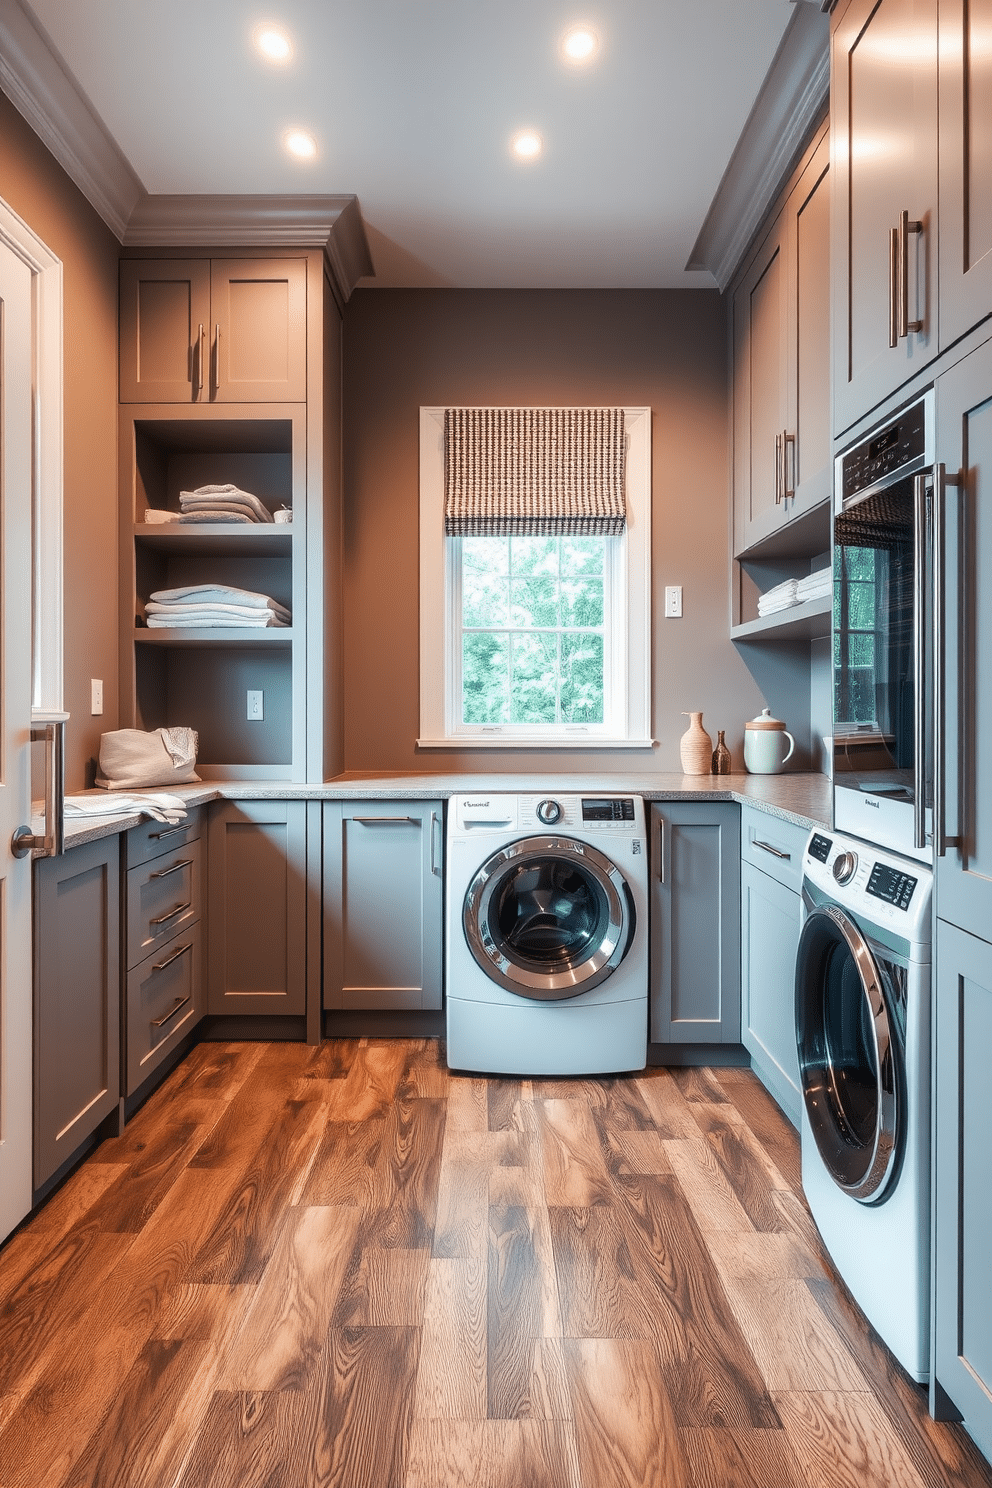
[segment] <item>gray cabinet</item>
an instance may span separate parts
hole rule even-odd
[[[277,800],[217,804],[211,807],[208,826],[207,1011],[213,1015],[286,1015],[302,1018],[306,1010],[307,903],[306,802]]]
[[[650,1042],[676,1045],[739,1044],[740,1040],[740,809],[735,803],[663,803],[651,805]]]
[[[435,801],[327,802],[324,811],[323,888],[324,1005],[328,1010],[438,1010],[442,1004],[443,899],[442,894],[443,802]]]
[[[124,1094],[133,1094],[195,1026],[203,1014],[201,918],[201,811],[193,810],[184,822],[171,827],[151,821],[133,829],[125,839],[126,864],[125,891]]]
[[[829,365],[829,141],[822,128],[787,190],[783,205],[733,293],[734,483],[734,551],[747,552],[826,499],[830,494]]]
[[[937,348],[937,0],[852,0],[834,14],[831,67],[832,199],[832,297],[834,409],[835,433],[843,431],[931,360]]]
[[[259,257],[243,259],[129,259],[121,262],[120,338],[120,402],[302,402],[306,400],[306,261],[304,257],[280,259]]]
[[[120,847],[117,835],[67,851],[63,856],[38,860],[34,867],[35,1016],[34,1187],[39,1190],[120,1105]]]
[[[933,1347],[934,1402],[940,1411],[946,1395],[953,1402],[982,1451],[992,1460],[992,1288],[989,1284],[989,1236],[992,1231],[992,1147],[987,1139],[992,1118],[988,1063],[992,1039],[992,946],[938,920],[936,948],[935,1028],[934,1239],[935,1329]]]
[[[940,191],[939,258],[940,349],[947,347],[992,312],[992,190],[989,183],[992,158],[992,50],[988,44],[992,28],[992,0],[938,0],[939,42],[939,187]]]
[[[746,806],[741,812],[741,920],[742,1042],[751,1055],[752,1068],[795,1126],[799,1124],[801,1107],[794,1007],[795,965],[801,918],[800,888],[806,829]]]

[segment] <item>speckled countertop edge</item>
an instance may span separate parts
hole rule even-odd
[[[819,774],[688,776],[674,773],[643,775],[491,775],[480,774],[344,775],[321,784],[297,784],[281,782],[211,782],[168,788],[193,807],[215,801],[289,800],[314,801],[351,800],[441,799],[468,792],[638,794],[648,801],[735,801],[809,829],[831,826],[831,791],[829,777]],[[66,849],[124,833],[148,818],[132,816],[66,820],[65,837]],[[94,789],[80,794],[95,798],[102,793]],[[42,832],[42,823],[36,817],[33,830]]]

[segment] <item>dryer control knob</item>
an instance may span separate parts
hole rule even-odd
[[[563,813],[561,805],[553,799],[546,799],[538,803],[536,810],[537,817],[544,825],[554,825],[560,821]]]
[[[850,882],[856,872],[858,861],[857,855],[852,851],[845,851],[837,856],[834,862],[832,871],[836,881],[841,885],[845,885]]]

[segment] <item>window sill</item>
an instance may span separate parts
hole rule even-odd
[[[555,737],[512,735],[471,735],[443,738],[417,738],[417,748],[466,750],[473,749],[526,749],[583,750],[652,749],[656,742],[652,739],[615,738],[601,735],[592,737],[578,734],[565,734]]]

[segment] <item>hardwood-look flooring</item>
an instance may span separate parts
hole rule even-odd
[[[115,1139],[106,1141],[0,1252],[0,1486],[7,1488],[658,1488],[992,1488],[992,1474],[961,1429],[929,1420],[924,1396],[882,1347],[831,1270],[800,1193],[798,1138],[749,1071],[655,1070],[623,1079],[510,1080],[450,1076],[434,1041],[337,1040],[321,1044],[200,1044]]]

